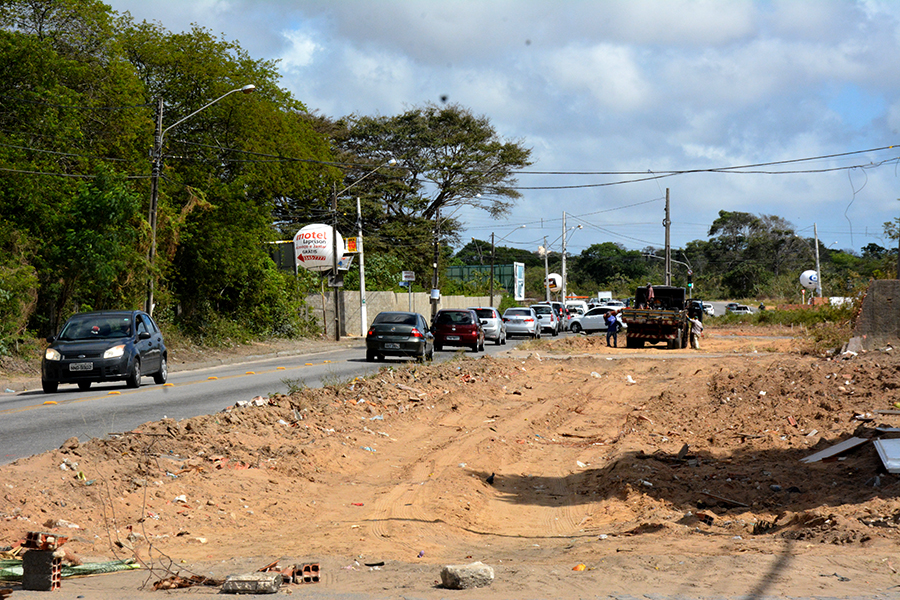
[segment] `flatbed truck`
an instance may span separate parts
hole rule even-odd
[[[637,288],[635,295],[633,306],[622,310],[622,320],[627,325],[626,334],[626,347],[631,348],[642,348],[646,343],[655,344],[665,341],[669,349],[678,349],[687,347],[689,342],[690,324],[686,302],[686,293],[684,288],[669,286],[653,286],[651,299],[650,286]]]

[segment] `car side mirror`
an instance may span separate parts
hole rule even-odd
[[[52,344],[56,339],[56,336],[51,336],[53,335],[49,336],[46,339],[47,342]]]
[[[151,334],[149,332],[143,331],[138,334],[138,339],[143,340],[149,339],[151,338]]]

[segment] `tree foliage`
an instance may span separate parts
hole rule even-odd
[[[458,242],[461,225],[455,217],[456,211],[465,206],[481,209],[492,217],[504,216],[520,194],[515,188],[515,172],[530,164],[530,151],[519,142],[502,140],[486,116],[476,116],[459,105],[441,106],[427,104],[394,116],[349,116],[335,123],[332,131],[336,147],[347,164],[342,190],[334,190],[340,197],[341,214],[350,216],[340,219],[341,228],[353,230],[356,215],[352,200],[360,196],[362,207],[362,224],[365,232],[377,232],[377,236],[366,238],[367,249],[397,255],[407,269],[429,274],[433,258],[424,249],[439,243],[441,256],[452,254],[450,245]],[[395,165],[386,164],[393,157]],[[416,247],[420,252],[410,253]]]
[[[279,236],[271,224],[274,208],[282,197],[311,197],[340,179],[339,171],[312,161],[331,161],[331,142],[315,129],[303,105],[279,86],[274,62],[254,60],[236,43],[221,40],[199,27],[175,35],[157,24],[137,23],[94,0],[6,0],[0,3],[0,156],[0,222],[9,224],[7,237],[26,250],[18,262],[21,273],[32,273],[37,280],[30,325],[49,334],[66,315],[82,307],[140,306],[147,291],[149,152],[154,138],[156,98],[163,98],[164,156],[159,198],[156,272],[160,317],[174,320],[195,331],[220,311],[249,331],[304,330],[296,303],[284,303],[273,290],[290,288],[264,254],[262,244]],[[225,94],[248,83],[256,85],[255,95]]]

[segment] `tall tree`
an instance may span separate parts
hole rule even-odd
[[[411,256],[407,250],[404,258],[416,265],[413,270],[429,272],[430,262],[428,250],[437,235],[443,251],[449,251],[449,245],[457,241],[460,225],[454,217],[455,211],[466,205],[484,210],[491,218],[505,215],[520,194],[515,188],[515,172],[530,164],[530,151],[519,142],[505,141],[498,134],[487,117],[473,115],[469,110],[457,105],[440,106],[427,104],[395,116],[385,117],[352,116],[342,120],[343,134],[334,141],[344,156],[360,165],[346,172],[345,185],[355,184],[366,174],[392,157],[398,162],[398,166],[379,169],[379,174],[354,187],[352,195],[365,198],[369,208],[364,224],[366,231],[377,229],[387,251],[393,248],[406,248],[406,232],[414,232],[418,252]],[[388,223],[395,223],[396,227],[388,228]]]

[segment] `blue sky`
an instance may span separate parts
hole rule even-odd
[[[894,245],[883,237],[883,223],[900,214],[900,148],[886,148],[900,142],[900,2],[885,0],[852,1],[628,0],[617,1],[451,0],[269,0],[115,0],[107,3],[118,12],[129,11],[136,20],[157,21],[171,31],[184,31],[194,23],[243,46],[254,58],[279,59],[283,85],[312,110],[334,117],[350,114],[391,115],[444,97],[489,118],[501,136],[532,148],[534,164],[517,178],[525,188],[513,214],[500,222],[466,208],[456,214],[467,226],[465,237],[509,239],[501,244],[530,249],[561,236],[563,211],[569,225],[584,225],[572,233],[567,250],[576,254],[591,244],[613,241],[632,249],[663,245],[664,196],[670,189],[673,247],[704,238],[719,209],[782,216],[802,235],[811,237],[814,223],[825,246],[859,251],[866,244]],[[709,169],[829,157],[727,172],[708,173]],[[651,173],[701,171],[655,179]]]

